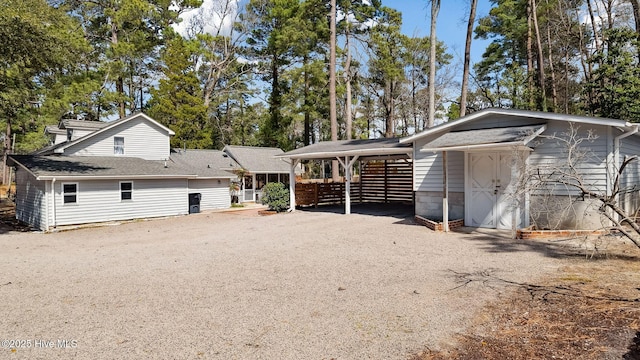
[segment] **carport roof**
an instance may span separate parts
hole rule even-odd
[[[494,147],[517,146],[524,146],[546,129],[546,125],[534,125],[532,126],[510,127],[474,130],[454,131],[446,133],[427,143],[419,151],[434,151],[461,150]]]
[[[412,144],[401,144],[398,138],[383,138],[379,139],[369,139],[330,141],[321,142],[287,152],[277,156],[295,159],[329,159],[337,157],[353,156],[368,157],[374,157],[400,155],[410,156],[412,152]]]

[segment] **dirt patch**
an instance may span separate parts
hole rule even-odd
[[[536,284],[523,284],[505,282],[489,273],[481,274],[456,274],[461,282],[484,282],[485,286],[505,285],[514,286],[514,291],[485,307],[476,318],[472,326],[457,336],[457,345],[445,350],[437,351],[427,350],[415,356],[413,360],[436,359],[496,359],[500,358],[519,359],[543,358],[548,359],[640,359],[640,278],[640,254],[635,250],[635,255],[629,256],[628,252],[624,254],[602,256],[594,259],[575,259],[555,275],[548,277]]]
[[[15,217],[15,204],[7,199],[0,199],[0,234],[11,231],[17,231],[24,232],[33,230],[28,225],[19,221]]]

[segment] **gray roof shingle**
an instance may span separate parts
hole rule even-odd
[[[284,153],[280,148],[237,146],[228,145],[222,150],[232,158],[244,169],[252,173],[289,173],[290,169],[289,164],[281,159],[274,157]]]
[[[51,155],[46,156],[36,155],[12,155],[13,162],[20,164],[31,171],[37,177],[75,177],[80,178],[103,177],[123,178],[130,177],[174,177],[185,178],[189,177],[196,178],[234,178],[235,175],[222,169],[228,166],[228,159],[223,160],[222,151],[189,150],[185,153],[173,153],[171,157],[167,162],[161,161],[146,160],[133,157],[123,157],[115,156],[107,157],[93,156],[87,157]]]
[[[388,150],[392,152],[396,149],[398,154],[405,153],[411,149],[412,144],[401,144],[399,138],[381,138],[377,139],[365,139],[351,140],[329,141],[325,141],[287,152],[285,155],[298,156],[312,154],[331,154],[338,153],[361,152],[362,155],[375,155],[381,151]]]
[[[210,177],[219,178],[221,177],[232,178],[236,176],[229,171],[239,168],[237,163],[222,151],[216,150],[195,150],[189,149],[185,150],[177,149],[173,149],[169,160],[174,164],[189,170],[200,177]]]
[[[425,144],[422,149],[429,149],[444,148],[462,146],[469,146],[487,144],[495,144],[515,142],[523,140],[530,136],[544,125],[535,125],[533,126],[510,127],[500,128],[495,128],[476,130],[454,131],[442,135],[432,141]]]
[[[76,129],[95,130],[100,129],[110,124],[109,123],[100,121],[89,121],[81,120],[67,119],[62,120],[60,125],[60,129]]]
[[[52,155],[48,156],[30,155],[11,155],[13,161],[22,165],[38,177],[119,177],[134,176],[165,177],[169,176],[180,177],[194,176],[196,174],[180,166],[173,166],[169,161],[166,168],[163,161],[153,161],[130,157],[105,157],[93,156],[89,157],[71,156],[60,156]]]

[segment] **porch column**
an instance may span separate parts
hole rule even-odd
[[[340,157],[338,160],[345,169],[345,214],[351,214],[351,201],[350,197],[351,181],[351,170],[354,163],[358,160],[359,156],[355,156],[352,160],[349,156],[345,156],[344,163]]]
[[[447,151],[442,151],[443,175],[443,229],[444,233],[449,231],[448,218],[448,180]]]
[[[289,182],[290,182],[289,186],[290,196],[290,207],[289,211],[293,212],[295,209],[296,202],[295,195],[296,179],[295,174],[295,169],[298,164],[299,164],[300,160],[301,159],[292,159],[290,165]]]

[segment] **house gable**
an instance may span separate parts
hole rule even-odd
[[[56,153],[61,153],[68,156],[119,156],[136,157],[148,160],[165,160],[169,158],[170,152],[170,136],[173,132],[150,118],[143,114],[139,114],[120,120],[113,124],[70,143],[55,150]]]

